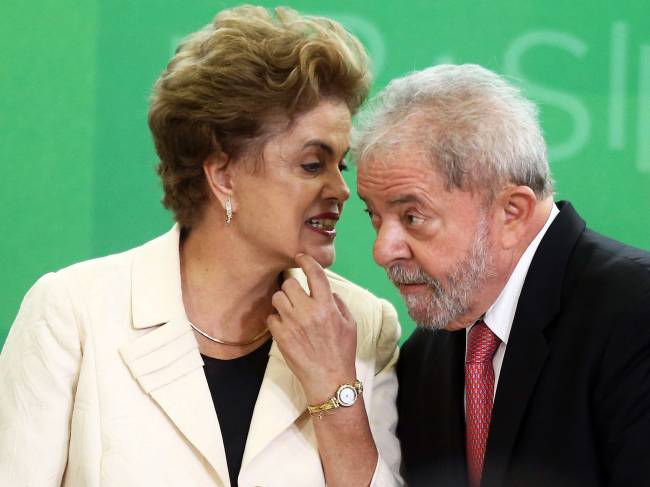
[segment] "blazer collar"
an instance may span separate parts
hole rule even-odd
[[[176,223],[170,231],[136,249],[133,262],[132,273],[132,306],[133,326],[137,329],[147,328],[165,323],[175,319],[186,319],[182,298],[181,286],[179,249],[180,227]]]
[[[530,265],[518,303],[497,389],[488,440],[482,486],[489,487],[503,485],[505,477],[517,436],[527,408],[548,353],[548,345],[543,331],[554,319],[561,310],[562,289],[565,273],[573,248],[585,228],[585,223],[568,202],[559,202],[560,213],[553,222],[541,242]]]
[[[170,231],[134,250],[134,255],[131,275],[132,287],[132,327],[142,331],[136,339],[123,345],[119,350],[123,360],[144,392],[152,398],[175,426],[211,467],[217,483],[220,487],[229,487],[229,476],[220,428],[203,369],[203,361],[183,306],[181,287],[179,247],[180,229],[177,224]]]
[[[156,402],[175,425],[211,466],[224,487],[229,486],[228,471],[220,428],[203,369],[203,361],[183,306],[181,287],[179,250],[180,229],[176,224],[169,232],[135,250],[132,272],[132,312],[133,328],[142,330],[152,328],[120,348],[122,358],[140,387]],[[252,418],[242,464],[242,469],[256,457],[275,438],[293,424],[302,415],[306,416],[307,402],[301,385],[288,366],[275,341],[269,353],[269,359]],[[308,291],[306,278],[300,269],[291,269],[285,272],[285,277],[293,277]]]

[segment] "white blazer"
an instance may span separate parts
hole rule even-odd
[[[181,293],[178,226],[143,246],[119,254],[84,262],[42,277],[26,295],[0,356],[0,486],[72,487],[230,486],[221,433],[196,340],[185,315]],[[313,487],[325,485],[313,427],[303,391],[274,342],[254,411],[239,476],[239,487]],[[331,287],[346,303],[358,324],[357,375],[364,385],[363,397],[380,457],[373,479],[373,486],[401,485],[399,443],[395,436],[397,383],[394,371],[399,333],[394,307],[328,270]],[[303,272],[292,269],[289,273],[306,286]]]

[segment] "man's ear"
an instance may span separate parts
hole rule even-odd
[[[525,238],[530,229],[530,224],[535,213],[535,209],[538,202],[534,192],[529,186],[511,186],[504,189],[497,197],[497,203],[499,211],[501,214],[501,244],[504,249],[510,249],[521,243]]]
[[[203,164],[203,168],[210,194],[220,202],[221,206],[225,208],[227,197],[233,197],[233,190],[232,171],[229,158],[223,151],[217,150],[206,159]],[[233,204],[234,211],[234,201]]]

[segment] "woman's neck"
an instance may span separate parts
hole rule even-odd
[[[274,312],[270,298],[278,289],[281,270],[272,268],[256,254],[255,249],[249,249],[240,242],[235,242],[227,229],[213,229],[205,224],[193,228],[180,244],[182,293],[186,314],[192,323],[210,336],[234,342],[246,342],[260,333],[265,327],[266,318]],[[208,355],[233,358],[254,349],[262,343],[262,339],[246,347],[226,347],[217,345],[201,337],[199,343],[202,352]]]

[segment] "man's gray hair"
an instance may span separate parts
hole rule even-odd
[[[480,66],[479,65],[441,65],[415,72],[394,80],[374,98],[369,107],[362,115],[354,137],[353,153],[357,161],[361,162],[372,153],[380,158],[383,152],[407,144],[415,145],[425,152],[435,166],[447,180],[447,187],[484,193],[491,197],[506,184],[524,185],[530,187],[539,198],[545,198],[553,192],[544,139],[538,121],[538,110],[535,104],[525,98],[518,89],[496,74]]]

